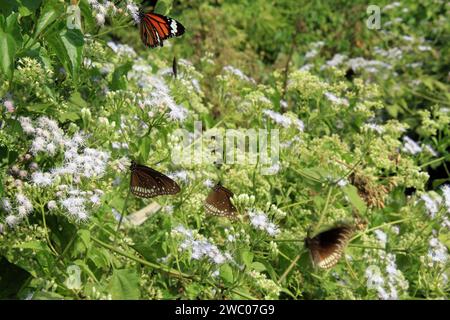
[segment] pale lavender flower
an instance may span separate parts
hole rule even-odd
[[[6,212],[10,213],[12,210],[12,206],[10,200],[7,198],[3,198],[2,201],[2,207]]]
[[[404,151],[413,155],[415,155],[423,151],[419,144],[407,136],[404,136],[403,139],[404,143],[403,150]]]
[[[333,103],[337,105],[349,106],[349,103],[347,99],[338,97],[332,93],[328,92],[325,92],[324,94],[327,99]]]
[[[20,219],[16,216],[11,214],[7,216],[6,215],[5,222],[8,226],[12,228],[16,226],[20,221]]]
[[[31,178],[33,183],[38,186],[44,187],[47,186],[51,185],[53,182],[52,177],[50,173],[36,172],[34,173],[33,173]]]
[[[279,232],[278,228],[274,223],[270,222],[267,216],[264,212],[258,211],[250,211],[248,214],[250,219],[250,223],[254,228],[258,230],[262,230],[266,232],[270,235],[272,236],[276,236]]]
[[[441,187],[441,189],[443,194],[444,202],[444,203],[446,207],[448,212],[450,213],[450,185],[447,184]]]

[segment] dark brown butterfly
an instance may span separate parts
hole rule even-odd
[[[305,240],[305,246],[309,249],[313,263],[316,266],[323,269],[328,269],[336,265],[342,255],[344,249],[353,233],[353,227],[346,225],[342,225],[322,232],[311,238],[307,237]]]
[[[149,167],[142,165],[140,165],[132,161],[131,166],[131,171],[130,192],[139,197],[146,198],[150,198],[161,195],[172,195],[176,194],[180,192],[180,188],[178,184],[170,178],[163,174]]]
[[[212,215],[233,218],[237,215],[237,210],[231,202],[231,198],[233,197],[233,193],[229,190],[218,183],[212,190],[207,197],[204,204],[207,213]]]
[[[143,42],[146,46],[153,48],[159,46],[163,47],[163,41],[167,39],[172,37],[176,37],[180,36],[184,34],[185,30],[184,26],[176,20],[166,16],[154,13],[153,10],[145,13],[141,10],[139,14],[140,28],[140,35]]]

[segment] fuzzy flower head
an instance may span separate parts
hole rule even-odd
[[[260,211],[251,211],[247,214],[249,214],[250,222],[253,227],[258,230],[262,230],[269,234],[271,236],[276,236],[279,232],[279,228],[274,223],[270,222],[267,216],[264,212]]]
[[[45,153],[53,157],[59,149],[63,146],[65,142],[64,138],[64,134],[55,121],[47,117],[39,117],[34,125],[30,118],[24,117],[20,117],[19,121],[25,133],[34,137],[31,147],[31,153],[35,155],[39,153]]]
[[[196,232],[192,230],[188,229],[181,225],[179,225],[172,230],[172,234],[175,236],[180,237],[182,241],[179,245],[179,251],[186,252],[184,251],[190,252],[192,260],[200,260],[205,259],[216,265],[220,265],[233,260],[230,254],[221,252],[217,246]]]

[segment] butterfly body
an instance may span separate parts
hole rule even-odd
[[[150,198],[155,197],[161,195],[172,195],[176,194],[180,192],[180,188],[177,183],[165,175],[149,167],[135,163],[133,160],[130,168],[131,172],[130,191],[135,195],[139,197],[146,198]]]
[[[149,11],[151,12],[140,12],[139,16],[140,24],[140,33],[141,39],[146,46],[154,48],[159,46],[162,47],[163,45],[163,41],[167,39],[172,37],[176,37],[180,36],[184,34],[185,30],[184,26],[179,22],[174,19]]]
[[[336,265],[342,255],[344,249],[353,232],[353,228],[351,226],[343,225],[322,232],[311,238],[307,237],[305,240],[305,246],[309,249],[313,263],[316,266],[323,269],[328,269]]]
[[[219,184],[214,187],[207,197],[204,204],[207,213],[216,216],[222,216],[227,217],[234,218],[237,213],[237,209],[234,206],[231,201],[233,194],[231,191]]]

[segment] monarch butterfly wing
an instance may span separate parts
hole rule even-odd
[[[131,192],[137,196],[145,198],[149,198],[161,195],[171,195],[176,194],[181,190],[177,183],[168,177],[161,173],[151,168],[144,166],[140,165],[136,165],[134,170],[132,170],[131,180],[130,189],[131,187]]]
[[[343,250],[347,243],[353,232],[352,228],[348,226],[341,226],[323,232],[317,235],[310,240],[310,250],[311,254],[314,264],[320,268],[327,269],[332,267],[336,265],[342,255]]]
[[[234,206],[231,202],[231,197],[234,195],[231,191],[222,186],[218,185],[213,188],[213,189],[206,198],[205,205],[206,212],[209,214],[219,216],[234,217],[237,212],[236,208]]]
[[[163,46],[163,41],[171,37],[181,36],[185,31],[184,26],[179,22],[174,19],[158,14],[151,12],[142,15],[140,24],[141,38],[145,45],[152,47]]]

